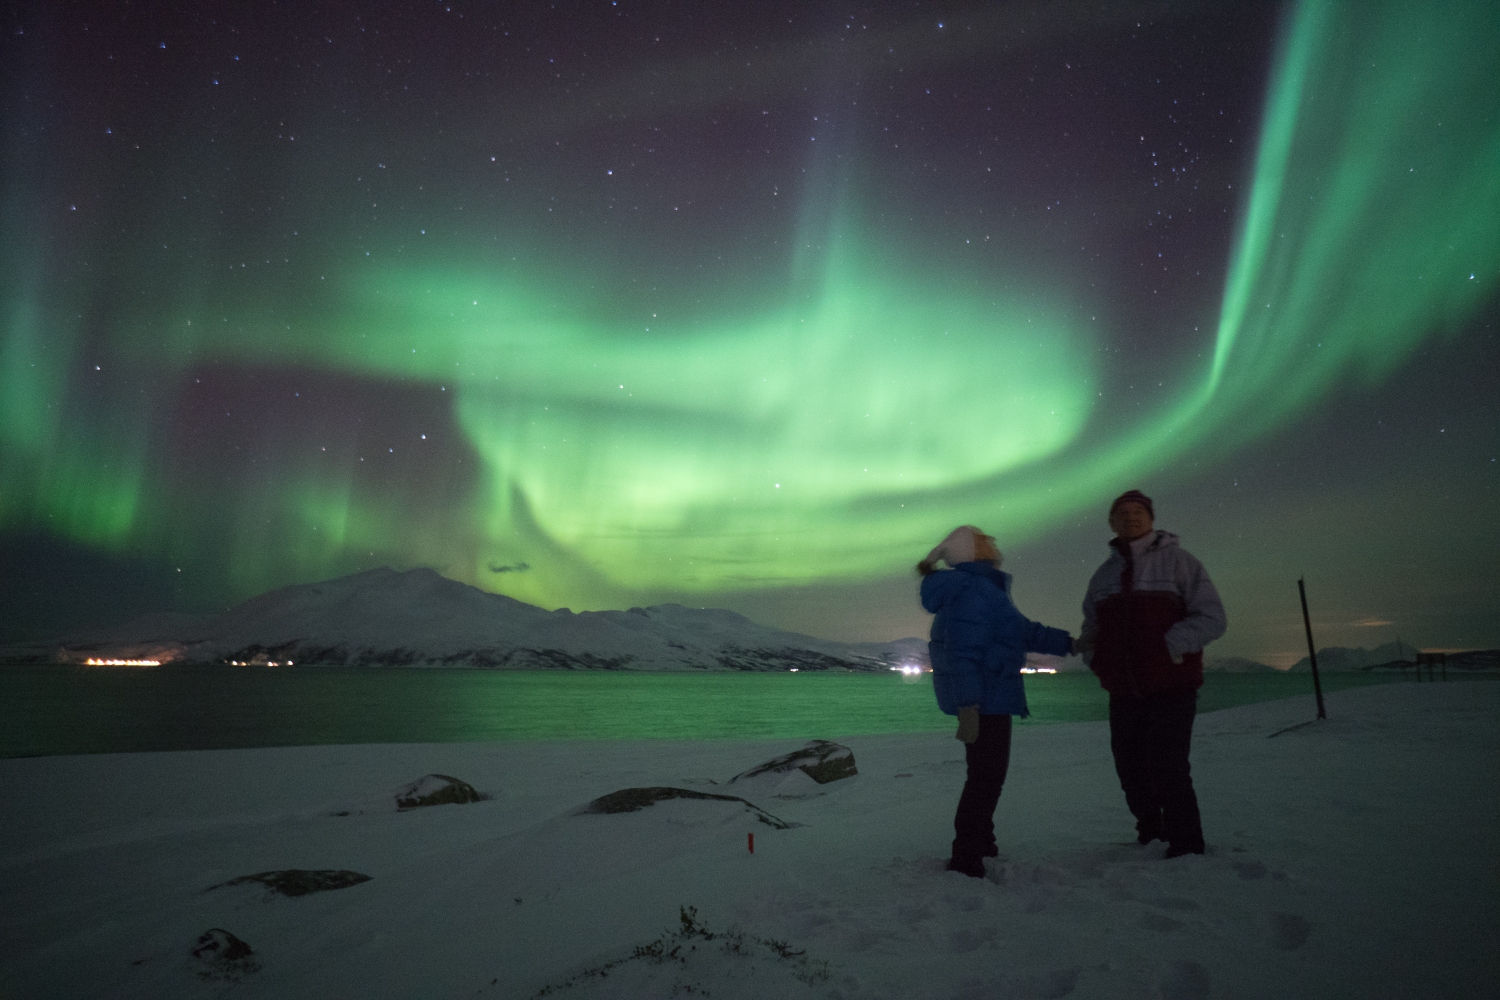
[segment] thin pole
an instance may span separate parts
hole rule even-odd
[[[1303,578],[1299,578],[1298,584],[1311,667],[1317,704],[1317,718],[1322,719],[1327,718],[1322,695],[1313,638],[1311,630],[1304,582]]]

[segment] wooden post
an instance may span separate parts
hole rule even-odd
[[[1327,719],[1326,712],[1322,695],[1313,637],[1311,631],[1310,622],[1303,578],[1299,578],[1298,583],[1307,642],[1317,705],[1317,719]]]
[[[1441,668],[1442,680],[1446,682],[1446,653],[1422,653],[1417,654],[1417,668],[1419,680],[1421,675],[1421,670],[1424,665],[1427,669],[1429,682],[1438,680],[1437,671]]]

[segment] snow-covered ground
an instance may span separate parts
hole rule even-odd
[[[1210,853],[1164,862],[1161,845],[1138,847],[1113,774],[1103,722],[1020,727],[997,819],[1002,855],[981,881],[942,871],[961,779],[961,746],[946,734],[848,737],[860,774],[822,786],[797,772],[779,785],[726,779],[797,745],[796,741],[580,742],[342,746],[0,760],[0,997],[792,997],[986,998],[999,997],[1500,997],[1500,683],[1474,682],[1361,687],[1329,695],[1329,720],[1267,737],[1311,716],[1308,697],[1200,715],[1192,754]],[[657,785],[742,796],[795,827],[775,829],[733,800],[677,799],[625,814],[579,813],[591,799],[626,787]],[[370,880],[291,899],[235,877],[288,868],[357,871]],[[431,771],[465,779],[488,800],[396,812],[392,792]],[[191,952],[211,927],[227,931],[253,951],[233,961],[196,959]]]

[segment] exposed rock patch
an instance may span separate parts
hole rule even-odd
[[[454,777],[438,774],[428,774],[394,792],[397,808],[401,810],[446,804],[462,804],[481,801],[484,797],[467,783]]]
[[[201,978],[235,980],[259,970],[259,963],[249,945],[233,934],[221,928],[210,928],[199,937],[191,953],[198,964],[198,973]]]
[[[739,803],[760,822],[776,829],[789,829],[794,825],[771,815],[741,797],[715,794],[673,787],[655,786],[622,789],[593,800],[580,810],[580,813],[615,814],[639,811],[660,802],[675,799],[713,800]]]
[[[292,869],[265,872],[235,878],[223,884],[229,887],[255,882],[262,883],[273,892],[292,897],[307,895],[316,892],[342,889],[370,880],[370,876],[348,870],[307,870]]]
[[[794,770],[800,770],[819,784],[825,784],[858,774],[852,749],[827,740],[813,740],[800,749],[765,762],[730,779],[730,784],[751,779],[784,777]]]

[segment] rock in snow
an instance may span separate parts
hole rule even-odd
[[[798,769],[819,784],[825,784],[858,774],[852,751],[847,747],[825,740],[812,740],[801,749],[769,760],[730,779],[730,784],[764,777],[781,778]]]
[[[636,812],[661,802],[679,799],[739,803],[761,823],[780,830],[791,829],[795,824],[788,823],[766,812],[743,798],[672,787],[655,786],[622,789],[592,800],[579,813],[612,814]]]
[[[221,928],[210,928],[199,937],[191,953],[199,964],[198,973],[201,978],[234,980],[258,970],[259,964],[248,944],[233,934]]]
[[[138,624],[4,650],[5,658],[20,662],[82,662],[90,657],[150,658],[198,663],[327,664],[358,666],[438,666],[525,669],[702,670],[884,670],[901,663],[925,662],[925,643],[913,638],[886,644],[836,642],[762,626],[732,611],[668,604],[622,611],[550,611],[445,578],[428,568],[400,572],[382,568],[315,584],[289,586],[254,597],[211,620],[154,618],[148,627]]]
[[[420,807],[447,804],[463,804],[481,801],[483,797],[469,784],[451,776],[436,774],[428,774],[398,789],[395,793],[396,806],[402,810]]]
[[[287,869],[259,873],[235,878],[223,885],[236,886],[254,882],[262,883],[272,892],[291,897],[296,897],[324,891],[342,889],[370,880],[370,876],[350,870],[315,870]]]

